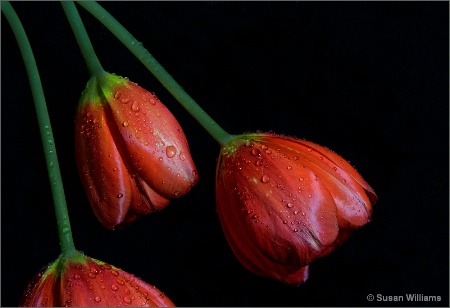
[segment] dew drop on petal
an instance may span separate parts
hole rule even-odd
[[[121,97],[121,93],[122,92],[118,91],[114,94],[114,98],[116,99],[119,99]]]
[[[255,163],[256,166],[261,166],[263,163],[263,161],[261,160],[257,160]]]
[[[172,146],[168,146],[167,148],[166,146],[166,153],[167,157],[172,158],[176,155],[177,151],[176,147]]]
[[[126,296],[123,298],[123,299],[126,304],[131,304],[132,301],[130,297]]]
[[[300,176],[299,181],[303,182],[305,180],[303,179],[305,178],[301,177]]]
[[[138,101],[134,101],[131,106],[131,110],[134,112],[138,112],[140,109],[139,103]]]
[[[78,280],[82,277],[80,275],[76,274],[75,276],[74,274],[74,279],[77,280]]]
[[[94,299],[96,303],[99,303],[101,300],[101,298],[97,296],[98,297],[94,297],[96,298]]]
[[[118,286],[116,284],[112,284],[111,287],[111,288],[113,291],[117,291],[118,290]]]
[[[129,101],[129,99],[127,98],[125,98],[120,101],[124,104],[127,104]]]
[[[113,270],[111,270],[111,273],[112,275],[117,277],[119,274],[117,271]]]
[[[294,207],[293,206],[293,204],[291,203],[287,203],[287,207],[290,208]]]
[[[310,194],[308,194],[308,198],[312,198],[312,195]]]
[[[261,182],[266,183],[268,183],[270,181],[270,177],[266,175],[263,175],[261,179]]]
[[[117,196],[117,198],[122,198],[123,196],[122,192],[121,194],[120,192]]]
[[[123,127],[128,127],[129,125],[130,124],[126,121],[125,120],[122,124]]]
[[[260,156],[260,151],[257,149],[252,149],[251,152],[252,155],[255,156]]]
[[[290,170],[292,169],[292,166],[288,166],[287,169]]]
[[[174,196],[177,196],[181,193],[179,191],[175,191],[174,194]]]

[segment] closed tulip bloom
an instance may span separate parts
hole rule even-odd
[[[174,306],[173,302],[162,292],[155,287],[128,273],[118,268],[98,260],[77,253],[73,258],[62,255],[54,262],[40,271],[29,284],[24,293],[19,306],[63,307],[72,306],[76,307],[85,306],[126,306],[165,307]]]
[[[177,198],[187,193],[198,181],[198,177],[183,130],[175,118],[156,96],[127,79],[111,74],[106,73],[100,77],[91,79],[84,90],[76,115],[75,124],[75,140],[77,165],[83,185],[95,215],[106,228],[113,229],[133,221],[138,217],[164,208],[171,198]]]
[[[326,255],[350,236],[353,231],[371,220],[372,206],[377,200],[375,192],[349,163],[331,150],[308,141],[272,134],[257,133],[237,136],[222,147],[216,171],[216,188],[217,210],[226,239],[237,258],[247,269],[259,275],[273,278],[290,285],[302,284],[308,277],[308,265],[315,259]]]

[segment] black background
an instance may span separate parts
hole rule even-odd
[[[73,136],[75,108],[89,75],[60,3],[54,2],[12,2],[28,34],[40,72],[54,133],[76,247],[88,255],[121,268],[160,288],[179,306],[428,306],[448,306],[449,274],[449,121],[449,61],[449,2],[101,2],[153,55],[188,93],[228,132],[236,134],[261,130],[301,137],[329,147],[351,162],[379,195],[372,222],[359,229],[345,244],[328,256],[312,263],[309,281],[299,287],[288,287],[276,281],[254,275],[241,266],[226,243],[215,209],[214,178],[219,146],[122,44],[82,7],[78,7],[101,63],[107,71],[128,77],[150,91],[154,91],[177,118],[185,131],[201,180],[189,194],[171,202],[165,210],[145,217],[121,231],[106,231],[96,219],[85,196],[75,165]],[[6,19],[2,18],[1,42],[2,216],[1,306],[16,306],[28,282],[40,268],[60,255],[52,200],[31,92],[19,50]],[[404,295],[408,293],[441,296],[442,302],[367,302],[367,294]]]

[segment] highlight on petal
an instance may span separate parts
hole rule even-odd
[[[327,149],[299,139],[271,134],[247,134],[238,136],[222,147],[216,171],[216,196],[217,210],[226,239],[237,258],[248,269],[256,274],[276,279],[286,284],[297,285],[304,282],[308,277],[307,266],[317,258],[326,255],[350,236],[351,231],[367,223],[371,218],[372,205],[376,200],[376,194],[349,163],[344,163],[341,157]]]
[[[164,208],[172,198],[178,198],[186,194],[198,181],[198,175],[191,156],[187,140],[181,127],[175,118],[156,96],[126,79],[106,72],[104,76],[90,80],[81,98],[75,120],[75,138],[77,165],[84,188],[96,216],[107,229],[114,229],[130,223],[139,217]]]
[[[122,306],[167,307],[174,306],[173,302],[162,292],[154,286],[149,284],[117,267],[83,255],[80,253],[70,258],[62,255],[53,263],[42,270],[29,284],[20,302],[20,306],[72,306],[76,307],[85,306]]]

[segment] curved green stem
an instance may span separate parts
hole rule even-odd
[[[96,2],[88,1],[81,1],[77,2],[88,11],[96,18],[120,40],[145,66],[161,83],[178,101],[203,127],[221,146],[234,137],[221,128],[183,89],[173,78],[143,46],[112,16]]]
[[[10,3],[6,1],[1,1],[1,8],[7,19],[17,40],[23,59],[26,69],[32,93],[36,111],[42,140],[47,167],[54,203],[59,238],[62,253],[70,256],[77,252],[74,245],[68,213],[64,192],[54,140],[41,82],[35,59],[28,39],[22,24]]]
[[[100,63],[96,55],[90,40],[80,16],[76,8],[76,7],[72,1],[61,1],[61,4],[76,38],[78,44],[80,48],[85,61],[91,75],[98,76],[104,74],[105,72]]]

